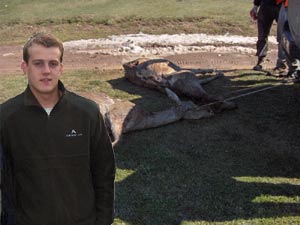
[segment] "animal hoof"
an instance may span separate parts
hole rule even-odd
[[[216,103],[212,105],[212,109],[215,113],[219,113],[225,110],[229,110],[237,108],[237,107],[236,103],[232,102],[224,101],[219,101],[221,102],[216,102]]]

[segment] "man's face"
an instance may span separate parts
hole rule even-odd
[[[56,95],[58,90],[58,81],[60,76],[63,71],[63,66],[60,62],[61,53],[58,47],[50,47],[48,48],[38,44],[34,44],[28,49],[29,55],[29,59],[28,63],[22,61],[21,67],[23,71],[28,77],[29,86],[31,90],[35,96]]]

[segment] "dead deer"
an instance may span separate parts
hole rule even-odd
[[[167,94],[169,98],[176,103],[173,107],[157,112],[150,112],[135,104],[129,101],[114,100],[103,93],[81,93],[82,96],[89,98],[98,104],[103,115],[107,126],[111,133],[114,145],[119,141],[122,134],[132,131],[156,127],[175,122],[182,119],[198,119],[210,117],[216,113],[225,109],[231,109],[236,107],[235,103],[224,101],[219,101],[211,96],[203,89],[201,85],[224,75],[220,72],[217,72],[218,75],[203,79],[198,79],[195,73],[211,73],[215,71],[209,70],[182,69],[168,60],[162,59],[155,59],[151,60],[145,59],[138,59],[124,64],[125,76],[128,80],[138,85],[159,90]],[[181,101],[177,94],[184,95],[203,102],[214,102],[213,104],[201,105],[200,106],[191,101]]]
[[[120,139],[122,134],[132,131],[152,128],[169,124],[184,119],[198,119],[210,117],[215,114],[210,106],[199,106],[190,101],[181,101],[172,91],[169,94],[172,100],[176,101],[176,105],[168,109],[156,112],[150,112],[135,104],[129,101],[114,100],[105,94],[103,93],[81,93],[81,95],[95,101],[99,106],[111,136],[114,146]],[[221,107],[228,109],[229,105],[221,103]]]
[[[131,82],[137,85],[146,87],[158,90],[165,93],[167,89],[180,96],[186,96],[198,103],[207,103],[220,100],[219,98],[214,97],[210,95],[203,89],[202,84],[205,84],[220,77],[225,75],[220,71],[215,71],[217,75],[206,78],[200,79],[195,75],[200,73],[202,74],[215,72],[214,70],[196,69],[183,69],[176,65],[170,61],[165,59],[154,59],[140,58],[133,61],[128,62],[122,65],[125,71],[125,77]]]

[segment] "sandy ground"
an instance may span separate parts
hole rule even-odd
[[[66,70],[79,69],[97,69],[102,70],[121,69],[123,63],[133,60],[140,57],[157,58],[165,58],[170,60],[182,67],[224,69],[251,69],[256,62],[255,51],[255,37],[247,37],[237,36],[221,35],[212,36],[204,34],[198,34],[158,35],[132,34],[130,35],[112,36],[105,39],[77,40],[64,43],[65,49],[64,65]],[[20,73],[20,64],[22,57],[22,45],[18,46],[0,46],[0,75],[4,75]],[[265,65],[266,68],[271,68],[275,66],[277,50],[276,42],[274,37],[270,37],[269,51]]]

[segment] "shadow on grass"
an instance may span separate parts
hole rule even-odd
[[[131,175],[120,178],[116,185],[116,218],[133,225],[154,224],[180,224],[184,221],[222,222],[243,219],[262,219],[272,217],[296,216],[300,214],[300,197],[299,181],[291,178],[300,178],[300,151],[299,147],[300,141],[300,85],[281,86],[236,100],[239,106],[237,110],[225,112],[212,118],[195,121],[183,121],[158,128],[134,132],[124,135],[123,141],[116,146],[116,155],[118,171],[121,175],[125,171],[132,171]],[[114,88],[137,94],[142,97],[134,102],[145,106],[158,103],[163,104],[168,101],[161,93],[133,86],[123,79],[109,81]],[[239,81],[230,80],[231,85],[236,86],[240,85]]]

